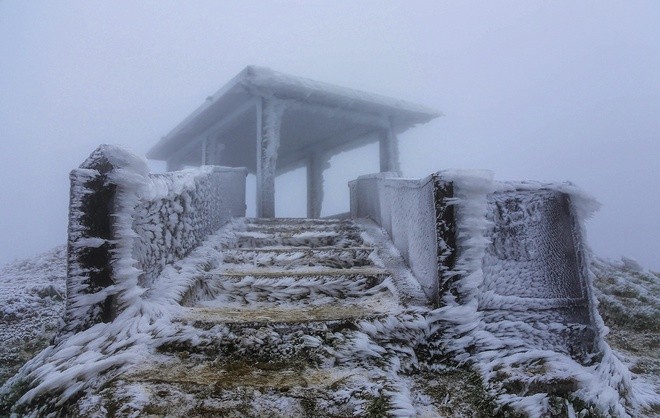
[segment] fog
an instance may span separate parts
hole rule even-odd
[[[639,260],[645,267],[660,270],[659,243],[660,171],[660,1],[364,1],[356,2],[264,1],[219,2],[129,1],[27,2],[0,1],[0,264],[39,253],[66,242],[69,174],[100,143],[118,144],[141,155],[247,64],[260,65],[291,74],[412,101],[442,111],[444,116],[400,136],[401,164],[405,177],[421,177],[446,168],[483,168],[493,170],[498,180],[570,180],[597,198],[604,206],[588,223],[588,241],[598,256],[617,258],[623,255]],[[335,157],[326,175],[324,214],[348,210],[347,178],[377,169],[375,150],[368,148]],[[304,215],[303,171],[277,179],[278,215]],[[153,170],[162,170],[162,164],[153,164]]]

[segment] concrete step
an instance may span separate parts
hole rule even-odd
[[[372,269],[368,270],[363,269],[357,274],[353,268],[353,273],[347,274],[338,269],[333,272],[289,272],[295,274],[264,272],[260,274],[235,272],[223,274],[208,274],[200,277],[182,301],[182,306],[192,306],[213,301],[217,304],[238,304],[245,305],[294,303],[302,305],[325,303],[341,300],[352,300],[369,297],[371,295],[386,293],[392,294],[393,287],[389,275],[381,270]]]
[[[340,349],[352,351],[346,344],[354,344],[356,339],[364,339],[364,334],[357,331],[364,322],[387,322],[389,318],[402,312],[401,307],[391,295],[381,294],[350,302],[345,301],[315,305],[301,306],[282,304],[275,306],[196,306],[183,309],[173,320],[177,333],[161,341],[159,351],[165,353],[187,352],[206,356],[212,359],[219,357],[226,359],[250,359],[254,361],[279,361],[283,359],[299,359],[313,365],[325,364],[334,351]]]
[[[355,373],[349,369],[331,368],[323,369],[311,368],[300,362],[272,362],[246,361],[242,362],[234,361],[225,362],[221,361],[207,361],[196,357],[181,358],[160,364],[167,367],[145,368],[127,375],[127,382],[167,382],[173,384],[187,384],[212,386],[216,389],[231,389],[239,386],[257,388],[275,388],[283,390],[299,387],[321,386],[329,385]]]
[[[292,235],[303,234],[312,234],[316,233],[321,235],[334,234],[347,235],[345,234],[359,235],[361,230],[354,222],[345,220],[289,219],[278,220],[274,221],[270,219],[252,219],[245,222],[242,233],[245,235],[254,235],[264,237],[264,235],[275,237],[288,237]]]
[[[148,405],[149,416],[221,417],[282,417],[286,416],[327,417],[354,416],[356,412],[373,409],[372,404],[382,409],[388,406],[382,402],[382,390],[372,389],[378,385],[359,369],[338,367],[318,368],[299,362],[285,361],[258,362],[246,359],[239,361],[211,361],[180,355],[176,356],[162,356],[160,361],[138,366],[120,381],[113,382],[101,395],[108,398],[108,405],[117,400],[111,395],[117,393],[130,394],[139,393],[139,401],[131,402],[132,398],[124,394],[122,411],[127,417],[144,413],[144,405]],[[333,395],[344,392],[345,396]]]
[[[196,306],[185,308],[183,315],[176,320],[197,324],[199,328],[211,327],[216,324],[231,324],[237,327],[252,327],[256,325],[273,324],[307,324],[312,323],[346,321],[352,322],[367,318],[372,318],[386,315],[391,307],[395,304],[385,298],[372,297],[353,302],[298,306],[293,305],[285,306],[261,306],[257,307],[245,306],[219,306],[213,301],[202,302]]]
[[[376,249],[368,247],[354,247],[344,248],[324,247],[314,248],[292,247],[284,247],[280,248],[248,248],[223,250],[222,256],[223,267],[232,270],[252,269],[256,267],[276,267],[283,270],[289,270],[304,267],[319,266],[325,268],[345,269],[355,267],[365,267],[373,264],[369,257]]]
[[[350,232],[346,233],[330,231],[324,231],[318,232],[314,231],[308,232],[287,231],[283,232],[266,233],[254,231],[241,231],[236,233],[237,239],[236,247],[241,248],[271,248],[294,247],[307,247],[311,248],[326,247],[346,248],[363,246],[363,242],[362,238],[358,232]]]
[[[277,226],[294,225],[322,225],[333,226],[337,225],[342,226],[351,226],[355,225],[352,220],[340,219],[321,219],[299,218],[246,218],[245,221],[247,225],[262,225],[266,226],[273,225]]]
[[[347,342],[361,320],[370,319],[364,312],[330,320],[320,320],[329,316],[316,312],[315,320],[302,321],[295,317],[296,311],[289,310],[287,317],[279,316],[285,322],[272,322],[255,310],[248,312],[236,312],[229,315],[225,311],[221,315],[194,308],[177,319],[175,326],[179,328],[178,334],[161,342],[157,351],[164,353],[178,353],[182,352],[204,356],[208,359],[222,358],[226,360],[238,360],[247,358],[253,361],[279,361],[287,359],[301,360],[311,365],[319,365],[327,361],[329,350]],[[265,313],[271,320],[275,313],[282,314],[268,309]],[[372,314],[372,319],[378,319],[385,314]],[[249,321],[236,320],[239,316],[243,319],[252,315]]]
[[[374,284],[380,283],[384,277],[388,276],[388,271],[384,269],[373,267],[354,267],[341,269],[330,268],[326,268],[319,266],[297,269],[293,270],[283,270],[271,267],[253,268],[248,267],[235,269],[223,268],[217,271],[209,271],[204,277],[208,280],[219,279],[223,280],[230,279],[240,279],[247,276],[251,276],[258,279],[263,278],[277,278],[284,279],[293,278],[297,279],[304,278],[315,278],[319,277],[328,279],[337,278],[343,279],[349,282],[353,282],[363,277],[372,279]]]
[[[350,222],[334,223],[317,223],[309,222],[307,223],[264,223],[260,224],[248,223],[245,224],[245,231],[252,232],[262,232],[266,233],[299,231],[297,232],[323,231],[348,232],[359,232],[360,230],[355,224]]]

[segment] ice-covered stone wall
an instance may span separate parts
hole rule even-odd
[[[71,172],[68,251],[67,302],[63,335],[84,330],[96,323],[111,321],[121,309],[154,285],[159,274],[166,265],[182,258],[232,217],[245,216],[245,185],[246,169],[205,166],[199,168],[161,174],[149,174],[146,164],[141,158],[114,146],[102,145],[78,168]]]
[[[149,195],[142,198],[134,210],[132,228],[137,235],[133,253],[138,264],[138,268],[142,270],[140,286],[150,286],[165,266],[184,257],[207,236],[215,231],[231,217],[245,216],[245,178],[247,173],[245,169],[218,167],[204,167],[199,169],[150,175],[151,191]]]

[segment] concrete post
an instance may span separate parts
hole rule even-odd
[[[225,145],[219,142],[219,139],[212,139],[208,138],[204,140],[203,165],[221,165],[221,154],[225,146]]]
[[[166,171],[177,171],[182,169],[183,165],[179,159],[173,158],[166,161]]]
[[[320,218],[324,193],[323,188],[323,171],[329,167],[329,159],[325,154],[319,151],[314,151],[308,156],[306,169],[307,173],[307,217],[314,219]]]
[[[280,131],[282,116],[284,108],[283,104],[274,98],[268,98],[262,97],[257,106],[257,145],[256,178],[257,182],[256,211],[257,217],[267,218],[271,218],[275,217],[275,176],[277,153],[280,141]]]
[[[380,166],[380,172],[395,172],[401,176],[401,172],[399,163],[398,140],[391,126],[389,128],[379,131]]]

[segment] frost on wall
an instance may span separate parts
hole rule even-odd
[[[215,231],[231,217],[244,215],[245,208],[244,191],[245,169],[236,169],[203,167],[199,169],[153,175],[149,176],[150,192],[142,198],[134,209],[132,227],[137,236],[133,246],[133,254],[142,272],[139,285],[149,288],[165,266],[183,258],[207,236]]]
[[[587,289],[589,285],[588,272],[585,268],[585,253],[580,226],[569,194],[559,185],[544,185],[533,183],[493,183],[488,176],[453,172],[438,173],[435,182],[435,202],[438,245],[438,271],[441,305],[468,305],[473,302],[482,321],[496,333],[527,334],[522,340],[526,346],[536,349],[546,349],[577,356],[591,352],[595,338]]]
[[[577,359],[592,352],[595,339],[586,291],[587,284],[579,248],[582,238],[574,219],[569,195],[560,191],[542,188],[534,190],[506,190],[489,195],[487,218],[492,224],[490,231],[491,244],[486,250],[483,262],[484,279],[481,286],[480,307],[485,312],[484,319],[490,326],[504,328],[497,323],[506,318],[514,318],[528,325],[526,341],[534,348],[543,348],[572,355]],[[555,327],[547,327],[547,323],[557,323]],[[492,309],[498,310],[498,314],[491,314]]]
[[[149,288],[165,266],[185,256],[208,235],[214,232],[232,216],[243,216],[245,209],[245,170],[206,166],[198,169],[162,174],[150,175],[145,162],[140,158],[118,147],[101,144],[80,167],[71,172],[67,285],[67,302],[64,326],[61,337],[89,328],[93,324],[112,321],[120,310]]]

